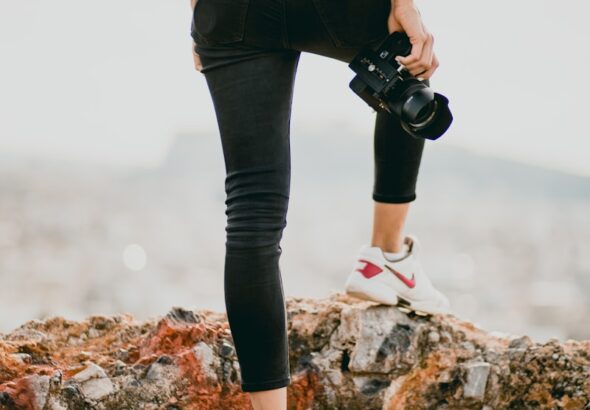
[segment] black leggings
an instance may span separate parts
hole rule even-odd
[[[250,392],[284,387],[291,383],[288,349],[287,317],[279,261],[282,250],[279,244],[286,224],[290,187],[290,120],[293,90],[299,58],[302,50],[349,63],[363,44],[375,45],[388,35],[387,22],[391,0],[198,0],[190,31],[203,65],[201,73],[205,76],[215,109],[226,169],[225,189],[226,193],[227,236],[224,275],[225,305],[240,367],[242,390]],[[404,203],[416,200],[415,188],[424,142],[405,133],[397,117],[378,111],[374,131],[374,173],[373,200],[386,203]],[[352,98],[359,98],[350,90]]]

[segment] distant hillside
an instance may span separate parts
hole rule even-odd
[[[448,184],[470,191],[477,191],[499,189],[503,191],[510,191],[511,195],[529,198],[557,198],[586,199],[590,198],[590,178],[518,162],[513,160],[479,154],[438,141],[434,142],[427,141],[424,152],[420,173],[420,183],[425,185],[423,189],[428,189],[429,185]],[[365,181],[372,176],[372,141],[355,136],[343,135],[323,136],[304,136],[292,135],[292,158],[293,178],[309,184],[321,184],[327,180],[340,184]],[[194,133],[178,134],[160,171],[164,175],[210,174],[223,173],[223,162],[221,146],[216,135],[201,135]]]

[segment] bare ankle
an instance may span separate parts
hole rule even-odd
[[[403,245],[404,241],[402,235],[399,235],[399,237],[374,237],[371,243],[371,246],[378,246],[381,250],[385,252],[398,253],[403,250]]]
[[[286,386],[281,388],[254,392],[249,393],[251,402],[254,410],[287,410],[287,390]]]

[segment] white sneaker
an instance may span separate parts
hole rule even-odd
[[[346,281],[345,286],[346,293],[352,296],[385,304],[404,307],[419,313],[433,314],[440,313],[450,313],[450,303],[447,297],[435,288],[424,272],[418,257],[420,246],[417,238],[412,235],[406,235],[403,242],[409,246],[406,255],[399,259],[393,260],[388,260],[380,247],[367,245],[362,246],[353,270]]]

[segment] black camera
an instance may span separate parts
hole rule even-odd
[[[434,92],[425,84],[411,74],[394,59],[398,56],[406,56],[410,54],[412,46],[406,34],[399,32],[393,32],[380,43],[376,50],[365,46],[354,58],[348,66],[357,74],[352,80],[349,85],[351,89],[377,111],[384,110],[399,117],[403,128],[412,136],[435,140],[444,134],[452,123],[453,118],[448,105],[448,99],[444,96]]]

